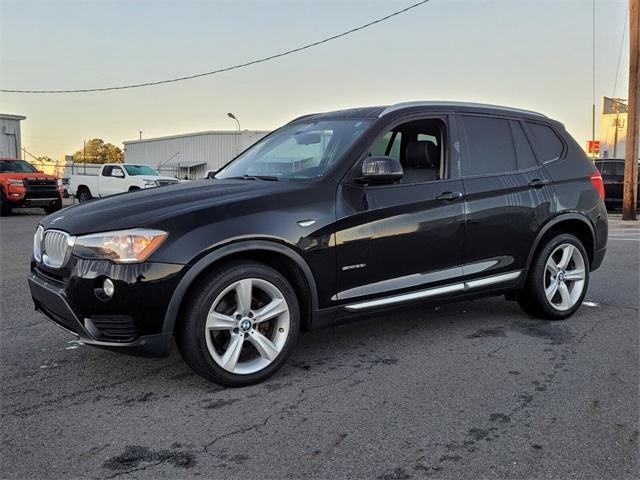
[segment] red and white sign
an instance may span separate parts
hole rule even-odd
[[[598,154],[600,150],[600,141],[598,140],[591,140],[587,141],[587,150],[589,154]]]

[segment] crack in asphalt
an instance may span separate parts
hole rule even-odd
[[[78,399],[78,396],[98,392],[137,380],[145,378],[151,375],[155,375],[163,370],[182,364],[182,361],[176,361],[176,362],[143,372],[109,384],[103,384],[95,386],[93,388],[71,392],[33,405],[16,408],[17,404],[3,406],[4,411],[0,414],[0,418],[5,418],[13,416],[24,418],[34,411],[38,411],[43,407],[53,406],[57,409],[61,408],[60,402],[69,399],[76,399],[76,401],[66,404],[65,407],[69,407],[85,403],[86,399]],[[13,410],[5,411],[10,408],[14,408]]]

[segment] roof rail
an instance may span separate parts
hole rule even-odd
[[[497,110],[501,110],[532,115],[547,118],[545,115],[538,112],[522,109],[503,106],[468,102],[431,101],[413,101],[398,103],[387,107],[378,115],[381,117],[387,114],[404,108],[425,106],[423,107],[451,107],[455,108],[462,107],[468,107],[485,108]]]

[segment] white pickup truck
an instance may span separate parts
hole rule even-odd
[[[174,184],[179,182],[177,178],[162,176],[148,166],[142,165],[115,163],[103,164],[96,175],[84,175],[74,174],[69,176],[68,185],[69,194],[76,196],[80,202],[86,201],[96,197],[102,197],[134,190],[143,189]]]

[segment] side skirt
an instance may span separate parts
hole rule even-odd
[[[444,286],[435,287],[418,291],[391,296],[378,299],[349,304],[344,307],[347,311],[358,311],[416,300],[439,296],[451,293],[457,293],[466,292],[474,289],[516,280],[520,277],[523,271],[520,270],[486,277]]]

